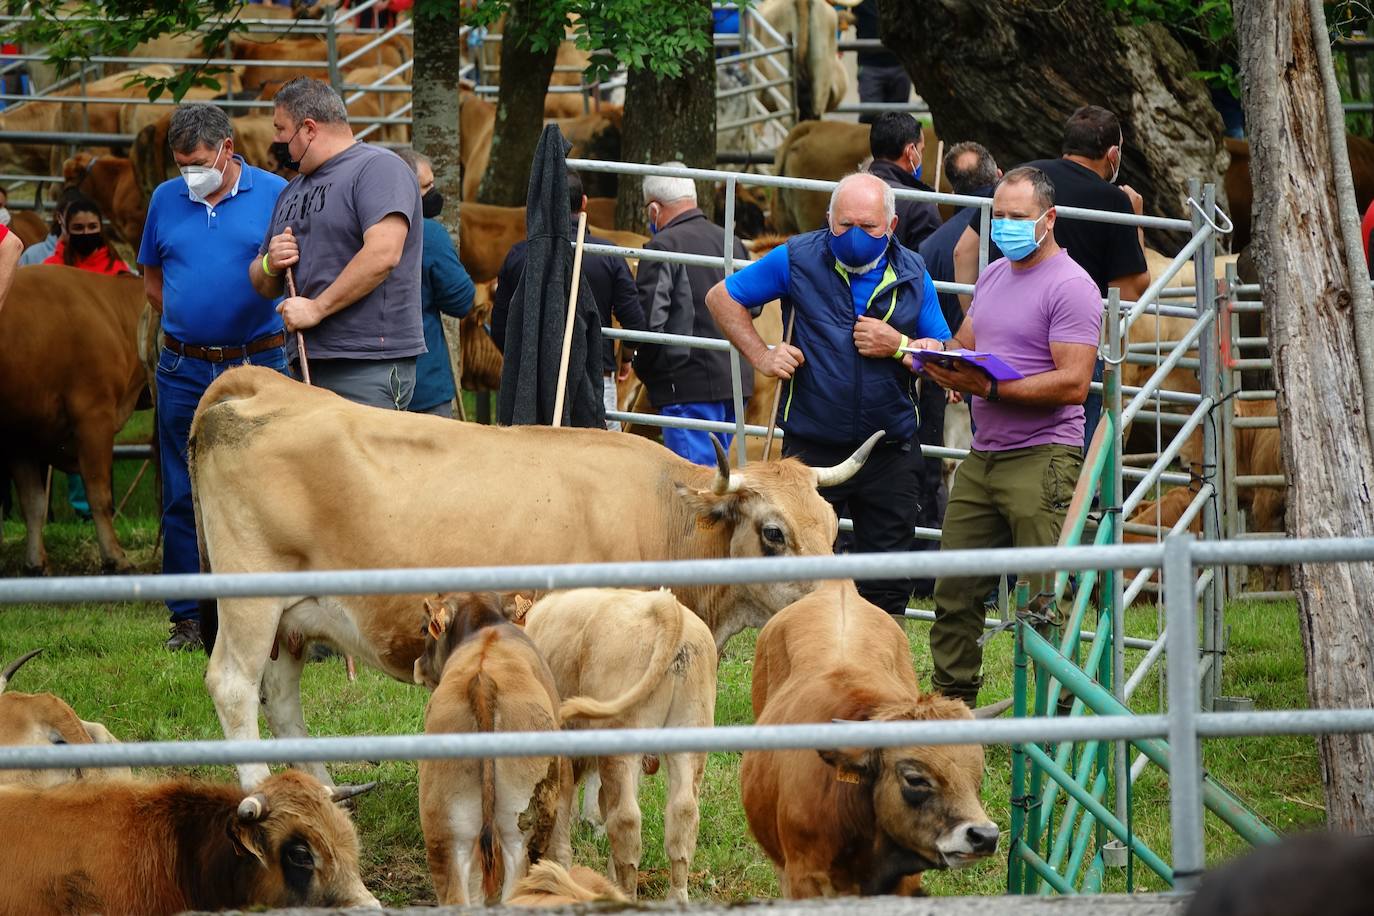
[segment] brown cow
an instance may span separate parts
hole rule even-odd
[[[419,765],[420,810],[429,866],[440,905],[468,905],[476,866],[482,878],[481,901],[495,898],[502,873],[499,900],[508,899],[530,860],[538,861],[546,855],[571,863],[570,835],[564,799],[571,796],[571,768],[566,758],[542,757],[422,760]],[[425,600],[425,648],[414,664],[414,680],[434,691],[425,711],[426,734],[514,731],[557,731],[559,694],[547,665],[530,639],[505,618],[498,595],[461,593]],[[522,827],[528,808],[533,813],[532,824]]]
[[[49,234],[50,226],[39,214],[31,210],[14,210],[12,214],[11,222],[8,227],[23,243],[26,248],[32,245],[45,240]]]
[[[481,283],[495,279],[511,247],[526,237],[525,207],[504,207],[465,201],[460,208],[460,260],[475,283]],[[634,233],[617,231],[589,224],[586,232],[606,238],[614,244],[626,247],[642,247],[649,237]]]
[[[182,911],[290,907],[381,907],[359,877],[357,837],[352,823],[331,799],[331,791],[306,774],[288,770],[265,780],[251,796],[232,786],[181,779],[152,783],[129,781],[75,783],[41,790],[13,787],[0,789],[0,819],[17,840],[0,844],[0,912],[34,914],[104,913],[108,916],[170,914]]]
[[[815,490],[850,478],[863,464],[876,437],[835,468],[812,469],[793,459],[750,466],[741,471],[696,466],[652,442],[601,430],[464,424],[432,416],[370,409],[256,366],[228,370],[206,390],[191,428],[190,471],[204,561],[216,572],[661,560],[694,557],[828,555],[837,530],[835,514]],[[409,681],[423,644],[420,600],[406,595],[224,599],[219,605],[219,633],[205,678],[227,736],[257,737],[260,684],[272,730],[279,737],[305,735],[298,690],[303,662],[287,653],[268,663],[278,633],[323,640],[394,677]],[[709,625],[719,646],[745,626],[757,626],[812,587],[810,582],[676,587],[673,593]],[[250,787],[267,774],[262,765],[244,765],[239,776]],[[453,519],[461,517],[470,537],[452,537]]]
[[[745,752],[741,767],[741,794],[750,829],[777,869],[781,890],[790,898],[843,895],[920,894],[920,873],[928,869],[958,867],[995,852],[999,830],[986,816],[978,796],[984,764],[981,745],[953,746],[807,751]],[[835,719],[886,721],[963,720],[973,716],[962,702],[919,691],[905,632],[889,615],[860,597],[851,581],[829,582],[776,615],[760,632],[755,649],[752,695],[756,723],[766,725],[830,722]]]
[[[64,161],[62,169],[64,188],[76,188],[98,205],[119,238],[136,249],[140,245],[147,214],[147,201],[139,188],[131,158],[108,155],[97,156],[83,152]]]
[[[138,326],[146,300],[141,279],[127,275],[111,277],[60,265],[21,266],[0,316],[0,340],[6,341],[7,354],[0,362],[0,459],[8,462],[19,493],[27,530],[25,569],[34,575],[48,569],[42,530],[46,515],[45,470],[48,464],[67,472],[80,472],[85,480],[103,566],[108,571],[126,571],[131,567],[114,532],[111,472],[114,437],[139,403],[148,381],[137,350]]]
[[[53,130],[69,133],[119,133],[120,115],[128,99],[146,98],[148,88],[140,83],[130,82],[131,78],[139,74],[160,78],[174,77],[176,71],[170,65],[150,64],[136,70],[121,72],[87,84],[87,96],[109,100],[79,104],[66,104],[59,108],[53,123]],[[62,161],[67,157],[66,146],[53,144],[49,150],[49,174],[60,174]],[[109,146],[90,146],[85,150],[94,154],[106,154],[113,151]],[[80,94],[80,86],[72,91],[63,94]]]
[[[528,873],[515,886],[512,897],[504,902],[511,906],[544,907],[566,906],[577,903],[602,902],[629,903],[627,899],[614,884],[598,873],[584,866],[577,866],[567,869],[550,859],[544,859],[530,867]]]
[[[590,719],[597,728],[710,727],[714,721],[717,651],[709,628],[665,590],[651,592],[616,589],[577,589],[548,595],[535,603],[525,617],[526,633],[546,659],[561,696],[589,698],[565,700],[559,711],[562,721]],[[637,798],[640,754],[596,758],[600,804],[610,842],[610,875],[630,899],[636,898],[641,850],[641,814]],[[686,903],[689,870],[697,839],[699,789],[706,761],[706,753],[666,754],[668,787],[664,818],[664,846],[670,869],[670,898]]]
[[[475,284],[474,307],[460,322],[460,343],[462,355],[462,376],[461,389],[470,391],[481,392],[499,391],[504,357],[486,330],[492,313],[495,281]]]
[[[242,85],[245,90],[262,90],[266,84],[286,82],[300,76],[328,80],[327,68],[286,63],[292,61],[324,63],[327,59],[327,50],[323,35],[259,41],[246,38],[234,38],[230,40],[232,58],[245,61],[282,61],[282,65],[252,65],[243,67]],[[350,67],[381,66],[390,71],[412,56],[409,38],[397,35],[390,38],[358,59],[348,63]],[[341,35],[335,38],[340,60],[375,40],[375,35]]]
[[[8,681],[23,664],[40,653],[41,649],[25,654],[0,672],[0,746],[119,743],[101,723],[82,721],[68,704],[51,693],[27,694],[5,691]],[[0,770],[0,785],[13,784],[42,788],[81,779],[129,778],[132,772],[127,768],[88,769],[71,769]]]

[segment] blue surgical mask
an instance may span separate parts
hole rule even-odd
[[[919,181],[921,179],[923,171],[923,163],[918,163],[912,173],[915,179]]]
[[[1033,255],[1043,240],[1044,235],[1036,237],[1036,226],[1046,214],[1042,215],[1034,220],[1024,219],[995,218],[991,220],[991,239],[1008,259],[1014,261],[1021,261]]]
[[[887,234],[877,237],[871,235],[858,226],[852,226],[843,233],[836,236],[832,231],[830,241],[831,252],[842,266],[856,270],[877,260],[886,250],[888,243]]]

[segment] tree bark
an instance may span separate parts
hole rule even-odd
[[[1125,147],[1121,179],[1142,194],[1147,214],[1186,218],[1187,181],[1195,177],[1218,184],[1219,205],[1225,206],[1220,183],[1229,161],[1222,142],[1222,123],[1201,80],[1188,75],[1198,69],[1195,57],[1158,25],[1132,25],[1124,14],[1109,11],[1102,0],[1063,0],[1057,3],[1027,3],[1022,0],[933,0],[920,4],[897,0],[878,0],[883,42],[900,57],[918,93],[930,106],[936,130],[948,145],[966,140],[977,140],[990,150],[1004,170],[1026,161],[1060,156],[1063,123],[1078,106],[1095,103],[1116,113],[1124,125]],[[1186,234],[1151,231],[1146,233],[1149,244],[1170,252],[1187,240]]]
[[[461,134],[459,107],[461,23],[458,7],[443,0],[420,0],[415,9],[412,126],[413,143],[416,150],[430,159],[435,179],[435,187],[448,202],[438,218],[453,239],[455,250],[459,249],[460,207],[462,192]],[[460,320],[441,315],[455,383],[462,379],[461,330]],[[461,390],[457,400],[461,411]]]
[[[630,69],[627,78],[621,147],[623,161],[649,164],[677,160],[691,167],[715,169],[716,129],[715,75],[714,60],[709,52],[695,54],[683,60],[681,76],[675,78],[659,77],[646,69]],[[616,217],[617,229],[647,233],[641,180],[620,180],[618,188]],[[711,33],[711,0],[685,0],[701,10],[700,28]],[[698,182],[698,201],[710,216],[715,195],[709,182]]]
[[[543,123],[544,100],[554,68],[558,45],[556,41],[544,51],[534,51],[532,44],[533,31],[538,23],[537,8],[540,0],[511,0],[502,35],[500,89],[488,168],[477,195],[478,202],[506,206],[525,206],[527,199],[531,164]]]
[[[1287,533],[1295,537],[1372,537],[1374,528],[1370,489],[1374,460],[1365,420],[1369,408],[1359,380],[1354,303],[1369,295],[1364,265],[1353,266],[1342,247],[1337,187],[1352,196],[1349,172],[1335,168],[1315,33],[1326,40],[1324,23],[1313,18],[1309,0],[1237,0],[1235,7],[1241,53],[1243,98],[1250,141],[1255,190],[1252,250],[1260,278],[1273,358],[1287,483]],[[1303,564],[1295,568],[1311,705],[1315,708],[1374,707],[1374,619],[1367,606],[1374,589],[1374,564]],[[1330,828],[1366,834],[1374,827],[1374,735],[1329,735],[1318,739]]]

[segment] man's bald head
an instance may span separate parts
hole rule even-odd
[[[858,225],[870,234],[875,235],[890,231],[896,227],[895,196],[893,189],[878,177],[867,173],[855,173],[842,178],[832,193],[828,214],[831,231],[836,234],[844,232],[851,226]]]

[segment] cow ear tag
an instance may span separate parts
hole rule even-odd
[[[851,770],[839,767],[835,769],[835,779],[839,782],[858,785],[861,781],[859,774]]]

